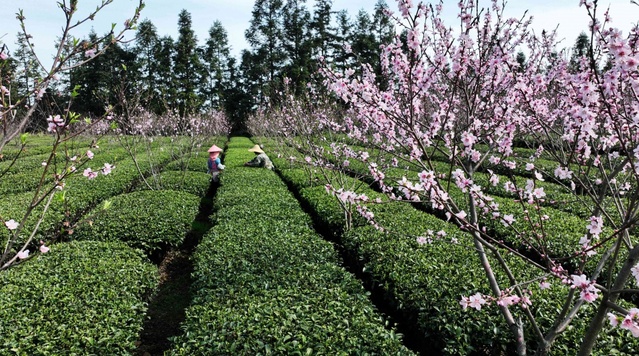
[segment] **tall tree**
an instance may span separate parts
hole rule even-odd
[[[246,62],[256,66],[261,73],[259,83],[258,97],[260,104],[266,103],[275,92],[281,71],[286,59],[282,46],[282,24],[281,11],[283,4],[282,0],[256,0],[253,8],[251,21],[249,27],[245,33],[245,37],[252,48],[252,61]]]
[[[29,48],[26,36],[21,32],[17,33],[16,45],[16,49],[13,54],[13,59],[16,61],[17,67],[15,84],[18,95],[26,97],[26,105],[30,106],[35,102],[34,94],[31,93],[40,79],[41,75],[38,69],[37,59],[34,54]]]
[[[296,93],[301,93],[310,79],[311,73],[315,71],[315,67],[311,61],[312,43],[310,35],[310,24],[311,16],[305,5],[306,0],[287,0],[286,6],[283,9],[283,46],[288,58],[288,62],[284,70],[287,77],[291,79],[291,89]]]
[[[157,66],[158,83],[154,89],[156,94],[163,104],[152,110],[158,114],[162,114],[168,111],[177,110],[178,106],[177,91],[177,86],[175,78],[174,66],[175,50],[176,46],[172,37],[168,36],[164,36],[159,39],[154,50],[154,61]]]
[[[77,95],[73,103],[72,109],[77,112],[88,115],[100,115],[104,109],[104,105],[98,98],[100,94],[103,81],[103,74],[101,70],[101,65],[97,58],[87,63],[83,66],[73,69],[70,74],[70,90],[77,90]],[[97,34],[91,31],[84,43],[97,43]]]
[[[226,99],[224,102],[224,107],[226,114],[232,125],[232,130],[236,132],[242,132],[246,131],[246,120],[248,116],[253,110],[255,105],[256,91],[258,87],[251,82],[251,77],[256,76],[250,72],[256,68],[251,62],[253,57],[250,51],[244,49],[241,54],[241,63],[237,66],[235,58],[230,58],[228,66],[229,68],[229,86],[226,90]]]
[[[335,36],[331,27],[332,13],[332,0],[317,0],[315,3],[315,8],[310,26],[312,33],[314,57],[322,57],[326,58],[329,57],[330,45],[333,40],[334,40]]]
[[[128,98],[133,96],[134,89],[131,83],[137,83],[138,77],[134,74],[136,70],[136,57],[134,53],[116,43],[111,45],[99,56],[85,65],[74,69],[71,74],[71,85],[78,88],[78,94],[73,103],[72,109],[79,113],[96,116],[104,114],[106,106],[119,106],[121,97]],[[95,43],[96,35],[93,31],[86,41],[90,43]]]
[[[161,100],[156,90],[159,81],[158,72],[159,71],[156,52],[159,47],[159,39],[156,26],[149,20],[145,19],[139,23],[136,35],[136,43],[135,52],[137,55],[137,59],[140,75],[140,80],[138,84],[141,104],[148,110],[155,112],[160,111],[161,105]]]
[[[225,90],[228,86],[230,73],[229,70],[230,48],[228,42],[228,37],[227,32],[220,21],[216,20],[209,30],[209,36],[203,49],[202,57],[203,59],[202,90],[206,98],[205,106],[217,109],[223,105],[224,95]]]
[[[177,104],[180,117],[183,118],[198,111],[201,105],[202,100],[198,95],[198,83],[200,82],[199,73],[202,73],[200,60],[197,50],[197,39],[192,27],[191,14],[186,10],[182,10],[179,15],[178,24],[178,31],[179,35],[176,43],[174,69],[177,92]]]
[[[351,53],[352,47],[351,43],[353,30],[351,20],[347,11],[345,10],[340,10],[336,16],[336,29],[334,39],[331,43],[332,49],[334,54],[333,63],[336,68],[341,71],[352,63],[352,59],[353,57]],[[346,47],[350,47],[348,51]]]
[[[380,45],[385,45],[390,43],[393,41],[395,34],[395,27],[391,21],[387,13],[389,9],[387,3],[383,0],[378,0],[374,8],[373,20],[372,27],[373,28],[377,44]]]
[[[582,58],[587,57],[590,53],[590,41],[587,34],[585,32],[581,32],[577,38],[575,42],[569,64],[570,71],[574,73],[579,71]]]

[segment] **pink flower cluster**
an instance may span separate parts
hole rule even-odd
[[[622,329],[629,330],[634,337],[639,337],[639,309],[633,308],[628,311],[628,313],[625,317],[621,318],[614,314],[610,312],[607,314],[611,325],[614,327],[619,327]]]
[[[591,281],[583,274],[579,275],[571,275],[571,288],[576,288],[580,289],[580,298],[585,301],[592,303],[597,299],[598,295],[598,289],[595,287],[594,282]]]
[[[462,296],[460,303],[464,311],[469,307],[479,310],[485,305],[489,305],[493,302],[500,306],[509,306],[518,305],[522,308],[527,308],[532,305],[532,302],[528,291],[523,291],[523,295],[521,297],[507,290],[502,292],[499,298],[495,298],[491,296],[483,295],[479,292],[469,297]]]
[[[47,121],[48,126],[47,131],[50,132],[58,132],[63,129],[64,129],[65,125],[65,120],[58,115],[54,115],[56,116],[50,116],[46,119]]]
[[[97,177],[99,173],[102,173],[103,175],[107,175],[111,173],[112,169],[116,167],[108,163],[105,163],[103,167],[99,170],[98,171],[94,171],[89,167],[84,170],[83,175],[89,179],[93,179]]]

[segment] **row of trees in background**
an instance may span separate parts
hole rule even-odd
[[[183,9],[178,16],[178,39],[162,35],[150,20],[140,21],[134,43],[111,45],[104,53],[85,65],[72,70],[54,86],[41,93],[29,94],[43,75],[38,69],[37,60],[29,50],[23,34],[19,34],[10,61],[14,97],[26,96],[28,104],[36,102],[36,96],[40,95],[39,113],[29,129],[36,130],[46,128],[45,118],[54,110],[53,106],[64,107],[74,95],[72,110],[82,115],[97,116],[104,114],[108,106],[115,106],[116,113],[127,116],[134,107],[159,115],[176,112],[181,118],[211,111],[224,111],[237,129],[243,129],[245,117],[258,106],[269,105],[281,88],[284,77],[292,78],[295,91],[302,91],[316,71],[317,60],[322,58],[342,69],[356,60],[352,53],[358,53],[359,60],[370,63],[379,63],[380,45],[392,40],[395,30],[384,14],[387,5],[381,0],[377,4],[373,15],[361,10],[354,19],[345,10],[334,11],[331,0],[316,1],[310,10],[305,0],[256,0],[249,28],[245,35],[251,47],[242,51],[239,59],[232,56],[227,32],[220,21],[215,21],[210,27],[207,38],[201,44],[194,32],[190,13]],[[97,43],[98,34],[92,32],[82,43]],[[87,46],[85,56],[91,56],[102,49]],[[353,51],[344,46],[348,42]]]

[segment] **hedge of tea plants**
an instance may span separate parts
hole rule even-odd
[[[411,354],[401,343],[401,336],[388,328],[369,300],[365,291],[355,278],[341,267],[333,247],[314,232],[310,218],[302,211],[298,203],[275,173],[262,168],[243,167],[243,163],[255,156],[246,150],[254,144],[246,138],[232,138],[227,147],[225,158],[226,169],[222,175],[215,202],[214,227],[205,235],[194,256],[194,297],[183,326],[184,334],[174,339],[173,355],[218,354],[323,354],[330,355],[365,354]]]
[[[70,238],[76,240],[116,241],[124,241],[132,247],[140,248],[150,253],[170,247],[177,247],[182,243],[192,223],[198,212],[200,197],[186,192],[169,190],[146,190],[119,195],[109,199],[110,204],[106,210],[102,204],[84,216],[84,221]]]
[[[92,180],[79,176],[68,179],[66,189],[56,197],[44,220],[42,237],[54,232],[63,221],[84,220],[84,224],[67,237],[73,241],[53,244],[47,253],[36,254],[0,274],[0,355],[59,355],[86,354],[109,355],[134,353],[145,316],[147,302],[157,285],[158,279],[157,267],[148,261],[148,253],[161,246],[176,245],[181,242],[197,213],[201,198],[186,192],[168,190],[127,192],[133,188],[140,175],[163,175],[157,170],[174,158],[178,146],[164,151],[165,138],[155,140],[151,160],[146,152],[140,152],[135,161],[118,146],[105,144],[90,163],[92,167],[108,162],[115,164],[113,172],[106,176],[101,175]],[[16,217],[23,213],[33,194],[27,191],[3,197],[0,206],[2,216]],[[209,178],[205,173],[190,172],[184,179],[184,185],[202,191],[204,184],[201,174]],[[103,210],[106,200],[109,207]],[[34,243],[33,250],[39,245]]]
[[[574,255],[581,247],[579,241],[586,232],[583,216],[587,208],[580,202],[572,198],[568,204],[560,204],[570,211],[577,210],[583,217],[549,206],[541,206],[538,215],[547,215],[551,219],[544,221],[544,230],[554,232],[546,236],[544,241],[553,253],[553,257],[564,257]],[[514,229],[510,226],[505,226],[500,220],[490,219],[483,219],[482,223],[493,231],[496,236],[520,251],[527,254],[531,248],[536,248],[539,252],[539,241],[536,237],[536,232],[523,214],[521,204],[513,199],[512,195],[504,194],[504,189],[494,189],[489,188],[488,193],[498,193],[492,195],[493,201],[499,205],[502,216],[508,214],[513,215],[515,220],[514,225],[522,236],[527,236],[529,245],[521,244],[521,239],[514,236]],[[418,172],[424,169],[412,164],[408,164],[403,168],[388,168],[383,171],[391,185],[405,177],[413,181],[418,181]],[[375,183],[369,174],[367,164],[359,161],[353,161],[348,168],[351,174],[360,178],[371,185]],[[448,187],[448,192],[452,199],[458,203],[460,209],[468,211],[466,194],[453,184]],[[558,199],[566,199],[565,195],[556,194],[561,191],[556,184],[541,182],[544,188],[548,188],[547,202],[554,202]],[[387,153],[376,150],[371,150],[371,155],[387,162],[391,161],[391,156]],[[436,171],[450,171],[449,163],[435,161],[431,163],[437,167]],[[431,213],[438,214],[440,218],[444,218],[441,212],[432,210],[429,203],[420,205]],[[480,180],[488,181],[488,175],[483,173],[475,173]],[[356,146],[351,147],[354,152],[364,151],[368,148]],[[517,177],[520,183],[525,187],[525,178]],[[586,269],[591,271],[596,267],[593,262]],[[509,178],[498,176],[501,182],[505,182]],[[332,158],[335,164],[339,163],[337,159]],[[486,185],[492,187],[491,183]],[[330,150],[327,145],[326,150]]]
[[[211,178],[210,174],[206,174],[206,170],[200,167],[200,171],[188,171],[165,170],[154,175],[146,179],[151,182],[152,186],[162,189],[181,191],[187,192],[200,197],[205,196],[210,186]],[[149,188],[144,184],[139,184],[133,189],[138,190],[146,190]]]
[[[95,169],[108,162],[114,165],[113,172],[108,175],[100,175],[94,179],[90,180],[81,175],[75,175],[67,178],[65,189],[57,193],[40,226],[36,239],[47,239],[57,234],[64,228],[63,223],[72,224],[80,219],[82,215],[105,200],[130,190],[141,175],[149,175],[154,170],[172,160],[172,155],[167,151],[160,150],[162,140],[157,140],[158,142],[152,161],[148,159],[147,152],[142,152],[134,159],[126,156],[119,148],[114,148],[111,152],[108,148],[106,153],[102,155],[96,151],[95,158],[89,162],[89,166]],[[22,218],[34,195],[32,191],[7,195],[0,202],[0,214],[5,220],[12,219],[18,220]],[[43,205],[42,203],[25,223],[25,230],[30,232],[42,215]],[[0,241],[4,244],[8,236],[8,231],[0,228]],[[39,173],[33,172],[34,176]]]
[[[80,241],[53,245],[48,253],[39,255],[0,274],[0,355],[115,355],[130,354],[133,350],[144,320],[146,305],[144,301],[156,286],[158,279],[157,268],[149,262],[142,252],[118,242]]]
[[[366,273],[368,281],[384,293],[387,301],[418,334],[434,343],[444,354],[463,355],[474,353],[487,354],[497,350],[508,353],[510,335],[501,317],[494,308],[463,311],[459,304],[460,298],[481,291],[488,293],[489,289],[468,236],[456,227],[404,203],[393,203],[371,208],[378,223],[395,233],[389,234],[378,231],[359,219],[355,220],[354,228],[345,232],[343,214],[335,198],[327,194],[321,176],[316,174],[314,179],[309,179],[308,169],[298,168],[285,158],[274,158],[275,165],[289,185],[314,212],[315,218],[335,232],[346,250]],[[533,293],[535,302],[530,308],[541,322],[542,329],[547,329],[552,318],[560,311],[562,298],[568,289],[557,284],[549,290],[540,290],[536,284],[529,287]],[[632,354],[639,346],[636,340],[615,330],[606,329],[598,338],[597,355],[607,355],[612,353]],[[560,355],[570,355],[574,353],[574,345],[578,343],[594,310],[591,306],[585,309],[583,317],[573,322],[570,327],[557,341],[553,353]],[[416,241],[416,236],[423,236],[428,230],[446,232],[446,240],[454,239],[457,243],[445,242],[434,237],[432,243],[420,245]],[[504,253],[506,259],[516,275],[535,277],[534,271]],[[359,190],[373,198],[377,195],[371,188]],[[532,335],[532,330],[527,330],[527,336]],[[528,346],[534,349],[534,340]],[[505,276],[499,276],[503,284]],[[512,309],[521,316],[516,307]],[[354,178],[342,177],[345,181]]]

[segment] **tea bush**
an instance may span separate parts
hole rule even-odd
[[[156,267],[149,263],[141,252],[118,242],[103,242],[83,241],[53,245],[48,253],[36,256],[0,274],[0,355],[92,355],[130,354],[135,348],[135,342],[142,327],[146,308],[146,300],[158,283],[158,275]]]
[[[190,193],[168,190],[156,190],[152,191],[138,191],[117,196],[110,199],[111,205],[106,209],[100,206],[90,212],[84,217],[92,222],[84,224],[70,237],[76,240],[116,241],[123,241],[133,247],[140,248],[148,252],[153,252],[169,246],[177,246],[181,244],[190,228],[193,221],[198,212],[200,198]]]

